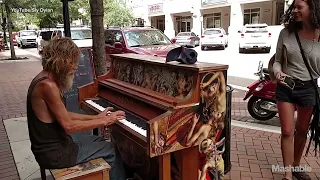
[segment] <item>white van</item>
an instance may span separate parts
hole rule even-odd
[[[243,29],[241,33],[241,37],[239,43],[239,53],[243,53],[245,50],[250,49],[254,49],[263,50],[267,53],[269,53],[271,48],[271,33],[269,32],[268,25],[264,23],[265,24],[246,24]]]

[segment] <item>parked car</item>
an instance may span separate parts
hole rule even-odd
[[[201,50],[205,50],[205,48],[214,47],[219,47],[223,49],[226,49],[224,48],[228,47],[228,35],[223,28],[208,28],[210,29],[206,29],[201,37]]]
[[[70,28],[71,34],[71,38],[75,43],[78,47],[92,47],[92,31],[90,28],[84,27],[72,27]],[[51,39],[56,36],[65,37],[64,28],[60,28],[53,31]]]
[[[178,33],[176,37],[172,39],[172,42],[178,44],[178,45],[182,45],[186,46],[193,47],[199,46],[200,42],[200,38],[195,33],[191,32],[181,32],[179,33]]]
[[[110,62],[110,54],[131,53],[149,55],[164,57],[166,57],[168,52],[174,48],[179,47],[179,45],[173,44],[168,37],[159,30],[155,28],[149,27],[130,27],[120,28],[115,27],[111,28],[105,28],[105,40],[106,48],[107,62]]]
[[[41,30],[37,32],[37,38],[36,40],[38,53],[41,54],[43,50],[43,49],[49,42],[49,41],[51,38],[53,31],[51,30]]]
[[[16,36],[16,40],[17,40],[18,47],[20,47],[24,48],[28,46],[36,47],[36,40],[37,34],[35,30],[21,30],[23,31],[19,31]]]
[[[241,53],[245,52],[245,50],[255,49],[256,50],[263,50],[267,53],[269,53],[271,48],[271,33],[269,32],[268,25],[264,23],[265,24],[247,24],[242,28],[244,29],[238,33],[241,33],[241,37],[239,43],[239,53]]]

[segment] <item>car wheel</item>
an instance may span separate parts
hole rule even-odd
[[[205,46],[201,46],[201,50],[205,50]]]

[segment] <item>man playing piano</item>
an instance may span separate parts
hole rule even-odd
[[[103,112],[95,116],[88,115],[84,115],[68,112],[65,107],[64,99],[61,94],[62,91],[70,89],[72,86],[74,75],[78,65],[77,63],[80,57],[80,51],[73,41],[69,38],[58,38],[52,40],[45,48],[43,54],[43,62],[42,60],[43,69],[33,80],[29,86],[27,98],[27,113],[29,134],[31,143],[31,149],[37,161],[41,167],[48,169],[57,169],[69,167],[97,158],[102,157],[106,160],[111,167],[110,175],[110,179],[115,180],[125,180],[125,175],[123,167],[117,155],[115,147],[112,143],[103,141],[103,139],[92,135],[87,135],[80,138],[69,134],[93,129],[99,127],[111,125],[117,121],[125,118],[125,114],[123,111],[109,112],[113,108],[108,108]]]

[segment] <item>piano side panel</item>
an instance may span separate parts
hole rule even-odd
[[[198,111],[198,106],[193,107],[183,108],[175,110],[168,112],[163,116],[152,121],[152,123],[149,123],[150,127],[150,134],[149,138],[150,146],[149,144],[150,150],[150,157],[158,156],[164,154],[177,151],[191,146],[186,144],[185,136],[187,138],[187,133],[194,115]]]
[[[176,109],[166,116],[153,120],[149,123],[150,127],[150,156],[152,157],[197,146],[201,154],[205,156],[212,156],[212,152],[217,153],[216,149],[211,149],[213,148],[212,144],[217,143],[220,151],[224,146],[224,133],[224,125],[226,120],[225,116],[226,112],[226,71],[220,71],[216,72],[200,73],[200,104],[197,106],[186,108]],[[218,154],[218,171],[224,173],[223,167],[224,161],[221,154]],[[211,166],[213,162],[208,161],[207,164]],[[157,147],[155,139],[159,139],[158,140]],[[155,133],[159,137],[156,138]]]

